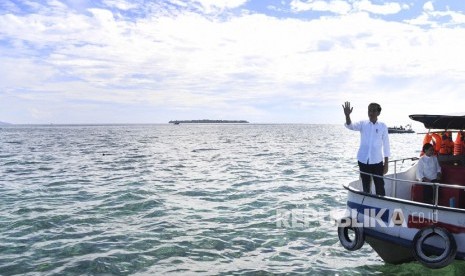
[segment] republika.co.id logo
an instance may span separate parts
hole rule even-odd
[[[355,209],[316,210],[300,209],[293,209],[289,210],[283,209],[278,209],[276,213],[276,226],[279,228],[309,228],[317,225],[328,224],[336,225],[339,227],[406,227],[411,223],[417,224],[428,223],[434,223],[438,221],[436,213],[431,213],[415,212],[411,213],[406,217],[403,210],[399,208],[391,210],[387,208],[364,208],[362,213]]]

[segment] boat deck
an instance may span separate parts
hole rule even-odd
[[[446,156],[437,156],[442,169],[442,182],[437,184],[421,182],[416,181],[416,167],[415,158],[404,160],[413,160],[413,166],[402,172],[397,172],[398,168],[394,168],[394,173],[384,176],[385,188],[387,198],[404,200],[409,201],[413,201],[419,203],[424,203],[423,198],[423,188],[426,186],[434,186],[436,198],[435,203],[431,207],[435,206],[450,207],[461,209],[465,209],[465,156],[456,156],[450,155]],[[350,183],[348,188],[362,192],[362,184],[360,179]],[[375,188],[373,182],[371,190],[374,195]],[[452,207],[450,199],[454,197],[454,203]],[[398,161],[394,163],[394,167],[399,167]]]

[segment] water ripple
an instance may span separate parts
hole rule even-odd
[[[398,267],[384,265],[369,247],[363,247],[361,251],[349,252],[339,246],[336,231],[323,211],[344,206],[347,197],[340,185],[357,177],[348,167],[353,166],[359,136],[350,132],[341,137],[342,126],[307,125],[134,125],[130,126],[17,126],[2,128],[0,150],[0,261],[0,275],[85,275],[174,274],[231,275],[272,274],[343,275],[399,272]],[[393,137],[393,154],[402,157],[418,155],[418,149],[397,146],[407,138],[420,143],[418,136]],[[311,216],[295,224],[290,220],[281,221],[292,210],[313,212]],[[453,269],[464,272],[463,264],[456,264]],[[415,271],[412,266],[403,265],[404,271]]]

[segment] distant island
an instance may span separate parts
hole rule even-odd
[[[0,120],[0,125],[12,125],[10,123],[2,122]]]
[[[201,120],[175,120],[169,121],[170,124],[191,123],[249,123],[248,121],[244,120],[215,120],[203,119]]]

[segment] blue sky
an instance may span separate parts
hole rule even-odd
[[[342,102],[351,101],[354,108],[353,119],[367,119],[366,108],[370,102],[378,102],[384,107],[380,119],[391,125],[409,123],[408,114],[464,114],[465,54],[465,1],[419,1],[339,0],[325,1],[303,0],[173,0],[159,1],[137,0],[51,0],[43,1],[3,0],[0,4],[0,120],[15,123],[161,123],[177,119],[243,119],[256,123],[343,123]]]

